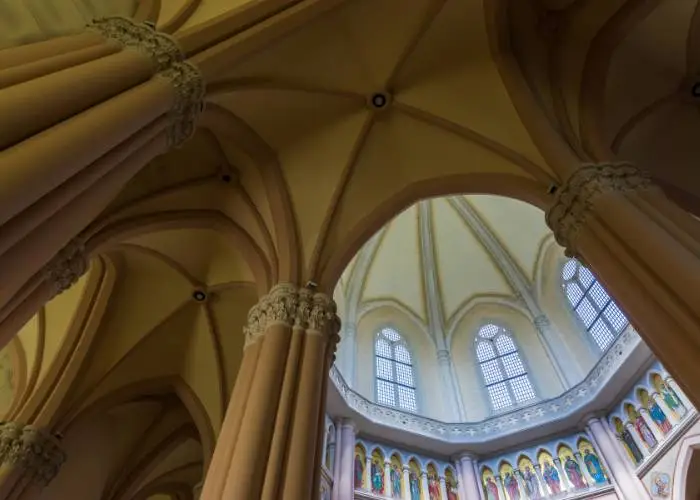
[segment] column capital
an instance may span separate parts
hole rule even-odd
[[[402,467],[402,471],[405,472],[410,472],[410,468],[409,465],[405,464]]]
[[[478,460],[478,456],[474,454],[469,452],[464,452],[456,456],[457,460],[461,462],[462,461],[467,461],[474,462]]]
[[[549,327],[551,323],[547,316],[543,314],[540,314],[533,319],[533,322],[535,326],[538,330],[541,330]]]
[[[14,422],[1,422],[0,427],[0,464],[14,466],[20,468],[31,477],[33,481],[46,486],[58,473],[66,458],[66,454],[62,449],[58,438],[43,430],[32,426]]]
[[[586,426],[590,426],[598,423],[604,423],[606,420],[606,416],[604,412],[594,412],[587,414],[583,417],[582,422],[584,422]]]
[[[71,241],[50,260],[44,269],[44,274],[45,280],[49,283],[51,292],[51,298],[67,290],[74,284],[87,272],[89,265],[89,258],[85,246],[85,242],[80,238],[76,238]]]
[[[357,427],[354,421],[348,418],[341,418],[340,420],[339,418],[337,425],[342,429],[352,429],[354,433],[355,432],[357,431]]]
[[[612,163],[588,164],[584,165],[574,172],[563,184],[556,194],[553,204],[545,215],[547,223],[554,233],[557,243],[566,248],[569,255],[577,255],[576,238],[579,231],[592,210],[594,199],[603,194],[613,192],[621,192],[648,189],[652,186],[651,178],[648,173],[627,162]]]
[[[108,40],[118,42],[122,47],[137,50],[150,58],[155,66],[157,71],[161,71],[177,63],[184,61],[185,55],[176,40],[172,37],[162,32],[158,32],[152,24],[135,22],[130,18],[115,16],[96,19],[88,25],[88,29],[97,32]]]
[[[281,283],[276,285],[252,307],[248,315],[248,325],[244,328],[247,346],[263,336],[268,327],[277,324],[285,325],[289,327],[304,329],[309,332],[328,335],[335,343],[339,340],[338,332],[340,328],[340,320],[336,313],[336,304],[328,295],[314,291],[308,288],[300,288],[290,283]]]
[[[441,349],[437,351],[437,359],[440,364],[449,364],[451,360],[451,356],[449,350],[443,349]]]

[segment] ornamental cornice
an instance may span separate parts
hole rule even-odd
[[[65,452],[61,448],[60,443],[57,438],[42,430],[32,426],[14,422],[1,422],[0,427],[0,464],[19,467],[34,481],[43,485],[49,484],[59,471],[66,458]]]
[[[479,422],[470,422],[448,423],[406,412],[372,402],[349,387],[336,367],[331,368],[330,377],[348,407],[374,423],[428,437],[443,442],[467,445],[487,442],[538,427],[551,421],[565,418],[573,413],[582,409],[594,399],[641,341],[637,333],[630,327],[622,333],[594,367],[585,379],[558,397],[533,404],[523,408],[489,418]]]
[[[119,43],[122,47],[137,50],[150,58],[158,71],[164,70],[176,63],[181,62],[185,59],[184,53],[174,38],[166,34],[157,31],[153,25],[146,23],[138,23],[126,17],[115,16],[95,19],[88,25],[88,29],[99,32],[104,38]]]
[[[66,290],[79,280],[87,271],[89,263],[89,259],[83,239],[77,238],[68,243],[44,268],[44,276],[46,281],[50,284],[51,294],[51,299]]]
[[[546,218],[547,223],[554,233],[556,241],[567,250],[567,254],[571,256],[577,256],[576,242],[577,234],[591,212],[596,198],[604,194],[614,192],[623,192],[648,189],[652,187],[652,182],[650,176],[642,170],[629,163],[617,163],[595,164],[584,165],[571,175],[557,193],[552,207],[547,211]]]
[[[339,341],[340,320],[336,313],[336,304],[328,295],[305,288],[299,288],[290,283],[281,283],[272,288],[270,292],[264,296],[260,300],[250,311],[248,315],[248,324],[245,328],[246,344],[250,344],[262,336],[269,327],[276,324],[280,324],[326,335],[334,342]]]

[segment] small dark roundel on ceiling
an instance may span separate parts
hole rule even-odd
[[[192,295],[193,299],[198,302],[202,302],[206,301],[207,297],[207,293],[202,290],[195,290]]]
[[[386,108],[390,102],[390,97],[387,93],[381,92],[376,92],[370,96],[369,102],[372,108],[379,110]]]
[[[696,98],[700,98],[700,82],[696,82],[692,85],[691,89],[691,93],[692,97]]]

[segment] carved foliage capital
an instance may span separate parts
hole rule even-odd
[[[35,427],[14,422],[2,422],[0,426],[0,463],[13,466],[19,467],[35,481],[46,486],[56,475],[67,458],[61,447],[58,439],[46,432]]]
[[[648,174],[629,163],[608,163],[584,165],[569,178],[557,193],[553,204],[546,214],[547,223],[554,233],[557,242],[567,249],[567,254],[573,256],[577,255],[576,241],[578,233],[593,209],[594,202],[598,196],[608,193],[615,192],[621,193],[629,191],[649,189],[653,184]]]
[[[263,334],[270,325],[281,324],[327,335],[335,344],[339,339],[338,332],[340,328],[340,321],[336,313],[336,306],[333,300],[323,293],[318,293],[306,288],[298,288],[294,285],[289,283],[282,283],[277,285],[252,308],[248,316],[248,324],[245,329],[246,343],[252,342]]]
[[[58,295],[72,286],[81,277],[85,274],[88,268],[88,257],[84,243],[81,239],[74,239],[65,246],[46,266],[44,271],[46,280],[50,283],[51,289],[51,297]]]
[[[107,39],[115,41],[124,47],[140,51],[152,59],[157,71],[161,71],[184,59],[183,53],[176,41],[171,37],[156,30],[153,25],[146,23],[137,23],[127,17],[108,17],[93,20],[87,27],[98,32]]]

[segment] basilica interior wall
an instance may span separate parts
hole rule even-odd
[[[521,357],[526,366],[538,397],[544,400],[559,395],[564,389],[559,381],[554,367],[530,319],[512,307],[494,302],[477,304],[459,321],[450,346],[458,382],[466,408],[467,420],[480,420],[489,416],[491,412],[483,387],[483,380],[475,355],[474,342],[475,336],[480,327],[487,323],[492,322],[508,329],[512,334],[520,350]],[[476,400],[479,404],[475,405]]]
[[[552,241],[543,250],[538,269],[536,292],[539,305],[551,323],[563,348],[565,359],[560,360],[560,365],[566,368],[570,373],[572,384],[578,383],[587,375],[600,358],[601,354],[586,333],[586,329],[572,310],[562,288],[562,267],[568,259],[564,254],[562,248]]]
[[[418,405],[422,414],[428,417],[440,420],[449,420],[444,395],[444,389],[441,385],[435,346],[421,326],[396,307],[389,305],[384,305],[371,310],[362,316],[358,322],[357,329],[356,390],[362,395],[371,401],[375,401],[375,374],[374,365],[374,343],[376,334],[383,327],[389,326],[395,328],[405,339],[413,356],[414,364],[414,377],[416,382]]]

